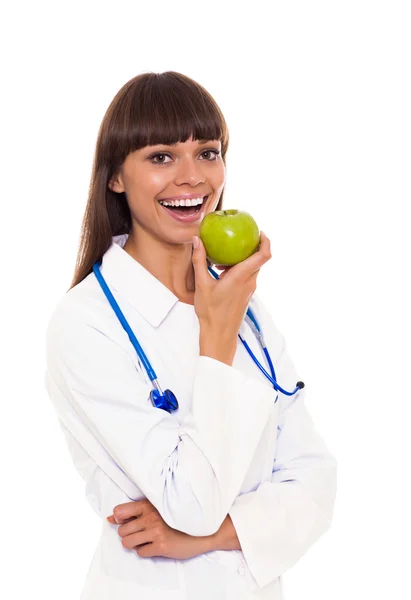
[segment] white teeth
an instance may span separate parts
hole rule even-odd
[[[161,200],[159,201],[161,205],[168,206],[195,206],[203,203],[204,198],[195,198],[193,199],[185,199],[167,201],[165,200]]]

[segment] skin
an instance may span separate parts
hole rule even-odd
[[[176,559],[185,559],[214,550],[242,550],[231,518],[228,514],[217,532],[209,536],[191,536],[174,529],[167,525],[155,507],[146,499],[141,500],[117,505],[113,511],[113,515],[107,516],[107,521],[114,525],[119,525],[118,533],[122,540],[122,544],[126,549],[134,550],[142,558],[161,556]]]
[[[129,154],[118,172],[109,182],[110,189],[118,193],[125,192],[132,219],[132,229],[124,249],[176,295],[182,302],[194,304],[195,279],[192,258],[192,237],[199,234],[200,221],[190,224],[179,223],[170,217],[158,202],[158,199],[189,193],[198,193],[199,197],[207,194],[208,198],[203,207],[203,217],[216,208],[226,181],[226,168],[221,157],[221,141],[208,139],[204,144],[191,138],[172,146],[163,145],[147,146]],[[217,532],[210,536],[199,537],[187,535],[168,526],[157,510],[147,499],[118,505],[107,519],[110,524],[119,525],[118,533],[125,548],[136,550],[140,557],[161,556],[178,559],[185,559],[213,550],[240,550],[241,546],[231,519],[228,515]]]
[[[195,284],[194,271],[191,259],[192,251],[192,237],[199,234],[200,221],[190,224],[179,223],[169,216],[157,200],[186,193],[195,193],[199,196],[209,194],[204,209],[204,216],[216,208],[226,181],[226,168],[220,154],[216,155],[213,151],[221,151],[221,141],[210,140],[203,143],[190,137],[186,142],[171,146],[163,145],[147,146],[129,154],[118,172],[109,182],[109,188],[116,192],[125,192],[132,217],[132,229],[124,249],[167,287],[183,302],[193,304]]]

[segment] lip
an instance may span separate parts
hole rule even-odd
[[[199,198],[203,198],[208,195],[206,194],[201,194],[201,195],[197,193],[198,194],[182,194],[170,197],[166,197],[158,199],[158,201],[163,201],[167,200],[168,201],[180,199],[188,199]]]
[[[209,196],[205,196],[205,199],[202,204],[200,210],[195,214],[191,216],[187,216],[180,214],[175,213],[170,209],[162,205],[160,205],[167,213],[170,217],[179,222],[184,223],[194,223],[201,222],[204,216],[205,210],[205,206]],[[197,195],[193,197],[198,197]]]

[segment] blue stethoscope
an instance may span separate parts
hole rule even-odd
[[[98,281],[101,287],[127,334],[146,370],[154,389],[150,393],[150,397],[151,401],[155,407],[163,409],[170,413],[178,409],[178,402],[176,397],[172,391],[168,389],[163,393],[157,379],[157,376],[148,359],[128,323],[106,283],[104,278],[101,273],[100,268],[102,261],[96,261],[93,266],[93,270]],[[288,396],[292,396],[306,385],[302,382],[297,382],[296,387],[292,392],[285,391],[277,382],[274,368],[260,328],[250,308],[249,307],[244,318],[251,328],[259,343],[266,357],[271,373],[271,377],[257,359],[248,345],[239,332],[238,335],[250,356],[258,367],[272,384],[275,390],[280,392]],[[209,272],[217,279],[219,279],[218,274],[210,267],[208,267]],[[278,394],[275,400],[275,403],[278,399]]]

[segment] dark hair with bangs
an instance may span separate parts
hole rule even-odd
[[[229,141],[228,129],[221,111],[212,96],[200,84],[180,73],[169,71],[162,73],[143,73],[128,81],[117,93],[106,111],[98,132],[87,204],[83,218],[75,270],[70,289],[82,281],[92,270],[93,264],[101,259],[112,243],[112,236],[130,233],[132,221],[125,194],[112,191],[108,186],[109,181],[116,175],[129,154],[148,145],[171,144],[187,141],[192,135],[194,140],[221,140],[221,156],[224,163]],[[222,192],[215,210],[221,209],[223,198]]]

